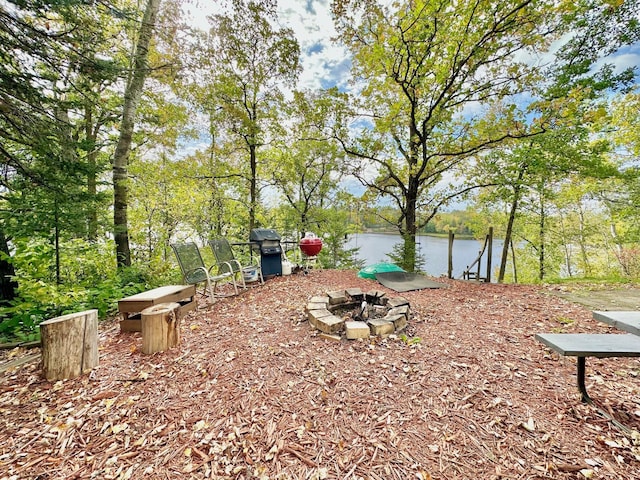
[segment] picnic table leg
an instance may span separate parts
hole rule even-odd
[[[581,395],[581,399],[583,403],[592,403],[592,401],[588,394],[586,390],[585,383],[585,368],[586,358],[581,356],[577,357],[577,379],[578,387],[580,391]]]

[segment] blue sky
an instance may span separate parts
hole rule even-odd
[[[334,44],[331,39],[336,33],[332,20],[330,9],[330,0],[278,0],[278,16],[280,25],[292,28],[300,44],[302,55],[301,59],[303,70],[299,80],[298,89],[316,89],[337,86],[348,91],[350,62],[347,50],[342,46]],[[200,0],[184,8],[192,11],[190,24],[205,30],[209,27],[205,16],[220,10],[219,2],[208,0]],[[605,60],[621,69],[640,65],[640,44],[622,49],[615,57]],[[545,59],[537,59],[544,63]]]
[[[302,55],[303,72],[300,78],[299,88],[315,89],[336,86],[346,88],[346,83],[349,75],[350,63],[348,53],[344,47],[335,45],[330,39],[336,35],[331,16],[329,0],[305,0],[303,1],[279,1],[279,12],[280,21],[294,30],[300,44]]]
[[[278,14],[280,26],[292,28],[300,45],[302,56],[301,60],[303,71],[299,78],[298,89],[317,89],[335,86],[346,88],[349,74],[350,64],[348,53],[344,47],[335,45],[330,38],[336,35],[331,16],[329,0],[279,0],[278,5]],[[200,1],[193,5],[187,5],[184,10],[191,11],[190,22],[193,26],[205,30],[209,27],[206,16],[219,10],[218,2]]]

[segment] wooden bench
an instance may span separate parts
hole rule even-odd
[[[196,290],[195,285],[171,285],[157,288],[130,296],[122,299],[118,301],[118,308],[122,318],[120,322],[120,331],[141,331],[141,319],[140,312],[148,307],[163,303],[168,303],[175,302],[181,304],[177,314],[181,316],[190,311],[196,309]]]
[[[586,391],[585,382],[585,357],[605,358],[610,357],[640,357],[640,336],[631,333],[623,334],[558,334],[547,333],[535,335],[535,339],[564,356],[577,356],[577,381],[582,401],[586,403],[592,402]]]

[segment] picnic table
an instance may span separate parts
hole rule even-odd
[[[604,323],[611,325],[627,333],[623,334],[556,334],[550,333],[536,334],[534,338],[563,356],[577,356],[577,381],[582,401],[586,403],[593,403],[587,392],[585,385],[585,371],[586,357],[606,358],[611,357],[640,357],[640,311],[593,311],[593,318]]]
[[[629,333],[640,336],[640,311],[593,311],[593,318],[597,320]]]

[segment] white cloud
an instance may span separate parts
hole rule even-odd
[[[336,34],[331,15],[329,0],[280,0],[278,8],[278,26],[291,28],[300,45],[301,51],[301,62],[303,70],[299,78],[298,88],[314,90],[334,86],[345,88],[351,63],[346,48],[334,44],[331,39]],[[210,27],[206,16],[221,12],[222,8],[219,2],[203,2],[196,3],[195,8],[186,5],[185,14],[190,25],[205,31]]]
[[[609,64],[613,66],[615,73],[619,73],[629,68],[636,67],[640,64],[640,54],[638,51],[640,48],[640,46],[637,46],[637,49],[628,53],[622,53],[618,55],[607,57],[603,59],[596,64],[595,68],[600,68],[604,64]]]
[[[299,89],[314,89],[325,88],[336,85],[344,87],[349,64],[347,52],[344,47],[336,45],[330,39],[336,35],[332,19],[328,0],[299,0],[295,1],[280,1],[279,20],[281,24],[292,28],[300,44],[303,71],[299,79]]]

